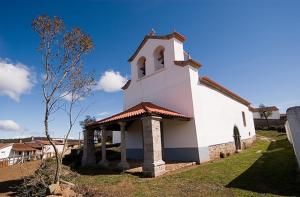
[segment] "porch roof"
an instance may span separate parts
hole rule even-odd
[[[123,121],[127,121],[136,119],[141,117],[146,116],[154,115],[172,119],[173,118],[184,120],[190,120],[190,117],[184,115],[180,113],[174,111],[154,104],[150,102],[142,102],[122,112],[95,122],[87,124],[87,127],[95,125],[107,125]]]
[[[14,143],[12,147],[12,150],[17,151],[35,151],[38,149],[33,148],[30,146],[24,143]]]

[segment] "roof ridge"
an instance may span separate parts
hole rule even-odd
[[[249,107],[251,103],[237,94],[221,85],[208,77],[209,76],[202,76],[204,77],[199,77],[199,81],[209,86],[214,89],[219,91],[235,100]]]
[[[147,106],[145,104],[150,102],[142,102],[140,103],[142,107],[146,112],[147,113],[151,113]]]
[[[186,40],[185,36],[184,36],[179,33],[175,31],[172,31],[174,32],[164,35],[145,35],[143,39],[140,43],[138,47],[133,54],[128,60],[130,62],[136,57],[138,53],[148,40],[149,39],[161,39],[168,40],[172,38],[175,38],[181,41],[182,42],[184,42]]]

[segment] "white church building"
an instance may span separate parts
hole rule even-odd
[[[105,134],[106,130],[116,130],[121,131],[121,157],[120,168],[129,168],[128,159],[138,159],[143,160],[143,171],[146,176],[158,176],[164,172],[164,163],[170,161],[193,161],[201,163],[213,160],[241,150],[251,145],[255,138],[255,132],[252,113],[249,109],[251,103],[207,77],[201,77],[201,64],[191,58],[184,50],[184,43],[187,38],[176,32],[166,35],[156,35],[152,33],[146,35],[134,53],[129,59],[131,66],[131,78],[122,89],[124,90],[124,108],[123,112],[93,123],[87,124],[84,133],[85,139],[82,165],[89,165],[95,162],[92,138],[95,130],[101,130],[103,135],[101,164],[106,165]]]

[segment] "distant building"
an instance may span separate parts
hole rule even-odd
[[[11,165],[13,165],[17,163],[23,163],[27,161],[38,159],[44,159],[51,158],[55,156],[55,152],[53,146],[46,140],[34,140],[34,138],[30,138],[30,139],[34,141],[30,141],[27,137],[24,143],[22,138],[17,140],[13,139],[6,140],[9,141],[20,141],[16,143],[0,143],[0,167]],[[67,144],[65,155],[69,153],[71,148],[72,149],[78,147],[80,142],[77,140],[71,140]],[[57,149],[59,154],[61,154],[63,150],[64,143],[62,141],[54,140],[53,141]]]
[[[275,106],[269,106],[265,107],[261,107],[255,108],[251,107],[250,110],[252,111],[254,120],[255,128],[255,129],[260,130],[260,129],[264,130],[265,129],[269,129],[281,131],[285,131],[286,114],[280,114],[279,109]]]
[[[38,150],[24,143],[12,143],[8,144],[0,144],[0,167],[11,165],[18,163],[23,163],[23,162],[28,160],[37,159],[37,152]]]
[[[253,118],[256,119],[265,119],[264,114],[263,116],[263,112],[266,112],[270,114],[267,118],[270,119],[280,119],[280,115],[279,110],[276,106],[269,106],[271,107],[266,107],[252,108],[251,110],[253,113]]]
[[[10,155],[10,154],[12,147],[13,144],[6,144],[0,143],[0,159],[4,159],[9,157]]]

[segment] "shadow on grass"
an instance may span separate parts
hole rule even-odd
[[[2,196],[1,194],[5,193],[9,193],[5,195],[9,196],[15,196],[16,192],[16,188],[15,187],[21,184],[22,182],[23,184],[23,180],[10,180],[8,181],[0,182],[0,192],[0,196]]]
[[[293,148],[289,143],[287,139],[281,139],[283,140],[274,141],[270,144],[267,150],[263,154],[252,166],[239,176],[229,183],[226,187],[231,188],[237,188],[260,193],[269,193],[279,195],[283,195],[300,196],[300,176],[298,170],[297,172],[298,167]]]
[[[118,150],[114,149],[107,149],[107,159],[109,162],[109,166],[105,167],[98,164],[101,160],[101,148],[97,148],[96,151],[95,155],[96,159],[96,165],[82,167],[81,165],[82,151],[79,152],[75,151],[68,155],[63,159],[63,164],[69,166],[71,170],[78,173],[82,175],[118,175],[122,173],[130,174],[134,176],[143,177],[143,174],[140,172],[125,172],[119,169],[118,165],[121,159],[121,154]],[[131,168],[136,168],[141,166],[141,162],[139,161],[132,161],[128,160],[129,163]]]
[[[115,162],[114,164],[109,163],[111,164],[107,167],[106,167],[99,165],[87,166],[83,167],[81,166],[71,167],[71,170],[80,174],[81,175],[97,176],[98,175],[116,175],[127,174],[141,178],[145,177],[144,176],[142,172],[134,172],[124,171],[120,169],[118,169],[118,167]],[[130,167],[133,168],[139,167],[141,165],[130,164]]]

